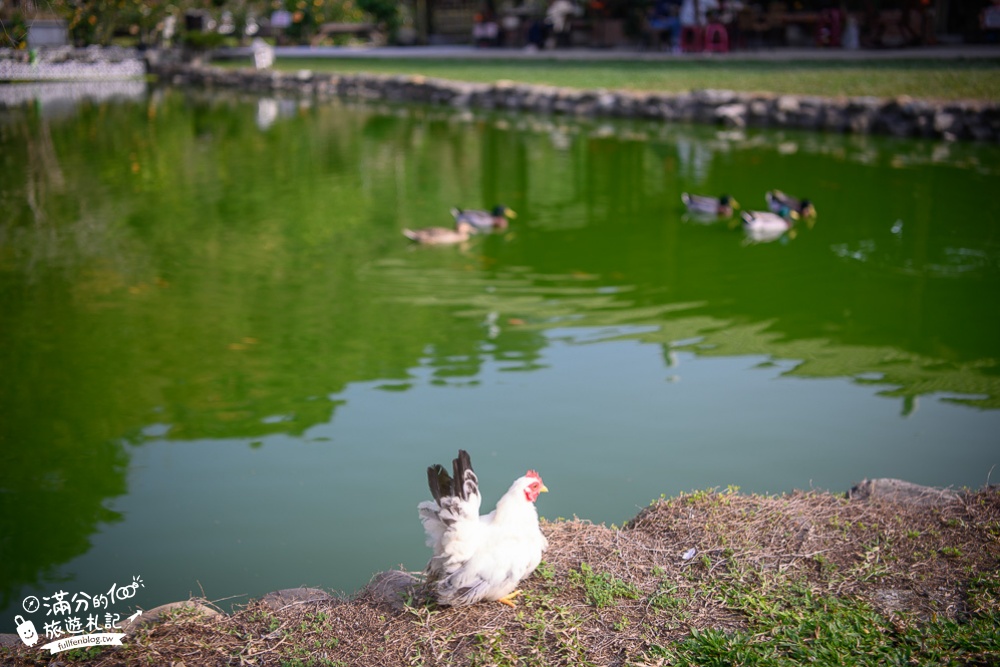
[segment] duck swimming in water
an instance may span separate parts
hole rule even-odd
[[[497,205],[490,211],[481,210],[452,208],[451,213],[457,226],[461,221],[471,225],[475,231],[480,233],[505,230],[508,226],[508,219],[516,218],[517,214],[507,206]]]
[[[783,206],[780,213],[775,213],[768,211],[746,211],[742,213],[742,227],[752,241],[763,242],[771,241],[779,238],[791,229],[794,221],[799,219],[798,213]]]
[[[714,216],[722,218],[730,218],[739,206],[735,199],[727,195],[723,195],[720,197],[711,197],[707,196],[690,194],[685,192],[681,194],[681,198],[687,209],[690,213],[702,216]]]
[[[803,218],[816,218],[816,211],[815,207],[809,199],[798,199],[787,194],[779,190],[773,190],[768,192],[764,195],[768,205],[768,209],[773,213],[780,214],[782,208],[786,208],[797,213]]]
[[[437,227],[431,227],[416,229],[404,229],[402,233],[413,242],[428,245],[445,245],[466,242],[474,231],[472,226],[464,222],[459,222],[455,228]]]
[[[701,195],[696,195],[684,192],[681,196],[682,201],[689,212],[701,215],[709,215],[721,217],[730,217],[734,214],[734,209],[738,209],[739,205],[734,198],[727,195],[723,195],[719,197],[713,197]]]

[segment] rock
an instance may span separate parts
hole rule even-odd
[[[617,115],[620,111],[622,106],[622,100],[620,95],[616,93],[605,91],[601,91],[597,94],[592,107],[593,111],[600,116],[605,117]]]
[[[746,126],[747,105],[743,103],[734,103],[718,107],[715,111],[717,119],[723,123],[726,127],[737,127],[741,128]]]
[[[316,602],[327,602],[335,600],[334,596],[320,589],[303,587],[286,589],[269,593],[262,598],[262,602],[272,610],[277,611],[292,605]]]
[[[737,96],[733,91],[713,89],[701,89],[693,91],[693,95],[699,103],[714,106],[730,104],[737,100]]]
[[[378,601],[384,603],[394,609],[401,610],[405,607],[406,600],[414,595],[420,583],[419,579],[413,574],[398,570],[392,570],[379,573],[375,575],[363,591]]]
[[[789,95],[781,95],[776,102],[776,108],[779,113],[792,114],[798,112],[800,109],[800,101],[797,97]]]
[[[123,621],[120,627],[126,633],[131,632],[145,624],[161,622],[167,614],[184,609],[189,609],[198,614],[207,618],[222,616],[221,612],[208,606],[199,600],[188,600],[161,605],[144,612],[133,621]]]
[[[912,612],[918,605],[918,601],[914,592],[904,589],[886,588],[877,590],[872,595],[872,603],[879,612],[887,616],[904,612]]]
[[[798,111],[793,116],[793,122],[796,127],[807,129],[815,129],[821,126],[823,114],[825,113],[825,106],[814,98],[803,98],[800,102]]]
[[[980,123],[974,123],[969,127],[969,131],[973,139],[977,141],[984,142],[996,139],[997,135],[990,127]]]
[[[692,121],[741,128],[747,125],[812,129],[863,134],[879,133],[902,137],[921,136],[994,142],[1000,139],[1000,105],[995,103],[965,104],[931,102],[904,97],[886,101],[871,96],[841,100],[795,95],[759,96],[709,89],[679,94],[654,94],[599,90],[578,90],[503,81],[492,84],[460,83],[414,76],[320,75],[305,71],[287,74],[262,71],[237,72],[155,59],[150,61],[150,72],[179,86],[190,85],[233,87],[262,91],[287,91],[324,98],[336,96],[352,99],[447,105],[463,110],[472,108],[521,110],[581,117],[637,117],[668,121]],[[13,56],[0,55],[0,70],[20,62]]]
[[[866,479],[856,485],[847,492],[847,498],[854,500],[878,499],[901,504],[923,507],[941,507],[960,501],[960,495],[952,489],[939,489],[916,484],[902,480],[890,478],[880,478],[878,479]]]
[[[750,120],[762,124],[767,124],[770,117],[770,111],[771,101],[764,98],[753,98],[748,105],[748,115]]]
[[[960,122],[960,117],[955,113],[948,111],[940,111],[934,115],[934,129],[938,132],[942,134],[950,133],[957,134],[958,129]]]
[[[829,131],[840,132],[844,132],[850,128],[850,124],[845,109],[841,106],[829,105],[824,110],[822,115],[821,124],[822,128]]]

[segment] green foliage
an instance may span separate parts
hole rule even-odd
[[[538,595],[527,592],[524,596],[525,608],[517,612],[517,619],[527,634],[530,648],[526,660],[522,649],[518,665],[526,667],[546,667],[550,665],[572,665],[580,667],[596,667],[588,657],[587,649],[580,635],[580,628],[585,619],[568,605],[558,603],[555,596],[545,593]],[[627,624],[627,619],[624,625],[618,624],[623,630]]]
[[[91,647],[70,649],[60,654],[63,659],[70,662],[82,662],[97,658],[100,654],[102,649],[99,647],[93,646]]]
[[[501,628],[489,634],[476,634],[475,639],[475,649],[471,657],[471,666],[476,667],[482,666],[501,667],[515,667],[520,664],[519,655],[503,644],[506,634]]]
[[[181,39],[182,43],[189,48],[199,51],[204,50],[208,50],[220,47],[226,40],[226,36],[216,32],[204,31],[189,31],[184,33]]]
[[[286,33],[293,41],[306,42],[316,31],[321,24],[328,22],[360,22],[364,20],[364,14],[354,1],[346,0],[283,0],[283,7],[291,13],[292,24],[286,29]]]
[[[0,18],[0,48],[24,49],[27,45],[27,39],[28,27],[24,18],[19,12],[15,12],[8,18]]]
[[[580,570],[569,570],[569,580],[583,589],[588,603],[599,608],[612,606],[617,598],[638,599],[642,593],[638,587],[606,572],[597,573],[586,563],[581,563]]]
[[[542,561],[535,570],[535,573],[546,582],[552,582],[555,577],[555,570],[552,565],[544,561]]]
[[[401,20],[399,9],[399,4],[393,0],[357,0],[358,7],[370,15],[376,23],[383,24],[390,36],[394,35],[400,24]]]
[[[142,0],[53,0],[51,7],[66,20],[71,39],[76,44],[81,46],[93,44],[109,45],[117,33],[131,34],[138,38],[149,38],[174,6],[162,0],[156,0],[149,2]]]
[[[650,647],[647,655],[664,658],[667,664],[683,666],[706,665],[753,665],[763,667],[789,667],[806,664],[869,665],[945,664],[995,664],[1000,657],[1000,635],[996,631],[1000,617],[996,610],[973,617],[966,624],[948,620],[919,625],[895,625],[860,600],[819,595],[800,585],[792,583],[770,589],[765,598],[760,591],[739,583],[729,583],[723,588],[728,607],[746,612],[749,628],[729,633],[719,629],[694,630],[676,645]]]
[[[344,667],[345,663],[324,658],[304,657],[306,658],[292,658],[283,660],[279,663],[281,667]]]
[[[322,611],[315,614],[307,615],[296,624],[285,628],[283,635],[293,640],[282,648],[279,654],[282,666],[293,667],[342,667],[343,663],[329,658],[326,653],[338,646],[340,641],[333,633],[333,627],[330,616]],[[274,632],[282,626],[277,616],[272,618],[268,626],[269,631]]]
[[[649,605],[654,608],[664,610],[675,609],[679,609],[683,603],[682,598],[677,595],[675,586],[672,588],[659,590],[649,598]]]

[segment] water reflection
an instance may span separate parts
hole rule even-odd
[[[96,104],[127,101],[138,101],[144,98],[147,92],[147,84],[140,80],[115,80],[109,81],[53,82],[29,83],[7,83],[0,86],[0,108],[30,105],[35,107],[40,117],[46,119],[68,118],[77,113],[81,104]]]
[[[316,215],[331,198],[320,194],[323,179],[346,180],[334,190],[360,192],[364,207],[334,203],[338,231],[358,226],[366,216],[375,229],[360,240],[356,269],[405,304],[474,308],[474,318],[492,318],[492,338],[504,316],[539,327],[572,320],[587,326],[643,320],[685,303],[708,303],[705,312],[724,326],[737,321],[763,322],[793,338],[837,339],[839,331],[882,331],[889,318],[875,309],[850,308],[850,327],[833,311],[790,316],[788,296],[845,304],[855,297],[842,288],[866,279],[850,265],[922,279],[975,275],[979,280],[996,281],[996,250],[974,229],[976,205],[965,200],[949,211],[941,201],[966,176],[981,178],[995,170],[982,147],[784,133],[717,132],[657,125],[572,122],[568,119],[447,113],[436,110],[364,109],[337,121],[326,109],[312,110],[291,99],[251,98],[255,126],[278,131],[272,138],[246,137],[240,150],[226,139],[247,133],[229,119],[247,113],[238,98],[201,97],[202,103],[189,108],[160,91],[148,110],[109,109],[119,123],[156,121],[175,136],[170,153],[189,168],[177,173],[142,143],[105,155],[125,167],[102,183],[89,179],[73,163],[70,186],[48,122],[19,121],[10,155],[20,150],[28,167],[24,182],[5,191],[13,206],[12,224],[3,225],[7,265],[28,277],[61,264],[78,292],[94,303],[123,294],[148,299],[151,311],[172,302],[178,265],[161,230],[174,228],[197,239],[188,263],[228,261],[238,277],[246,260],[286,287],[296,283],[285,262],[316,259],[307,248],[290,249],[286,219],[308,209],[297,232],[315,248],[343,238]],[[804,246],[795,256],[748,259],[725,224],[694,231],[678,224],[678,192],[687,186],[736,192],[748,203],[777,183],[826,197],[824,228],[774,238]],[[397,256],[364,261],[402,226],[440,220],[448,205],[507,200],[523,214],[509,236],[478,241],[457,273],[437,258]],[[213,416],[192,432],[191,411],[184,420],[194,436],[268,432],[263,426],[298,431],[332,414],[328,404],[287,406],[276,413],[313,416],[296,424],[264,422],[281,397],[273,391],[260,408],[229,388],[214,401],[192,401]],[[237,364],[217,377],[186,380],[190,386],[256,385],[261,367],[246,375],[242,358],[288,353],[287,348],[262,352],[271,343],[252,330],[212,331]],[[891,284],[875,292],[906,311],[901,321],[925,324],[924,310],[951,297],[922,294],[929,286],[913,284],[898,299]],[[206,313],[239,292],[213,279],[198,308]],[[204,231],[185,224],[154,227],[148,222],[166,204],[179,219],[198,220]],[[300,159],[276,163],[266,176],[257,172],[264,156],[305,146]],[[193,143],[206,139],[232,156],[225,172]],[[74,223],[56,222],[60,198],[79,194]],[[927,337],[894,334],[885,338],[925,355]],[[944,343],[967,359],[993,359],[991,344],[971,349]],[[251,239],[213,232],[231,227],[236,219],[258,231]],[[149,198],[86,196],[123,186]],[[90,119],[61,129],[60,143],[77,138]],[[475,377],[475,368],[452,362],[443,375]],[[944,342],[969,327],[934,324]],[[338,276],[338,293],[356,290],[351,276]],[[869,172],[879,194],[842,196],[845,189],[870,191]],[[413,356],[386,373],[404,377]],[[314,335],[300,352],[308,357],[320,344]],[[270,190],[251,185],[263,177],[275,181]],[[246,189],[249,198],[227,194],[234,185]],[[323,386],[305,394],[326,395],[337,387]],[[305,284],[318,297],[329,290]],[[310,314],[314,334],[323,325]],[[268,191],[271,202],[252,195]],[[824,246],[837,264],[818,252]],[[932,290],[966,289],[932,285]],[[829,277],[841,274],[839,288]]]

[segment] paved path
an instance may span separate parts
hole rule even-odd
[[[534,51],[509,48],[478,48],[470,46],[364,47],[277,47],[274,54],[280,58],[370,58],[403,59],[425,58],[432,59],[506,59],[584,61],[638,61],[730,60],[735,61],[763,60],[776,61],[830,60],[943,59],[1000,59],[1000,45],[944,45],[931,47],[898,49],[859,50],[808,48],[783,48],[733,51],[729,53],[700,53],[674,54],[666,52],[619,49],[590,49],[578,48]],[[218,55],[249,55],[249,49],[228,49]]]

